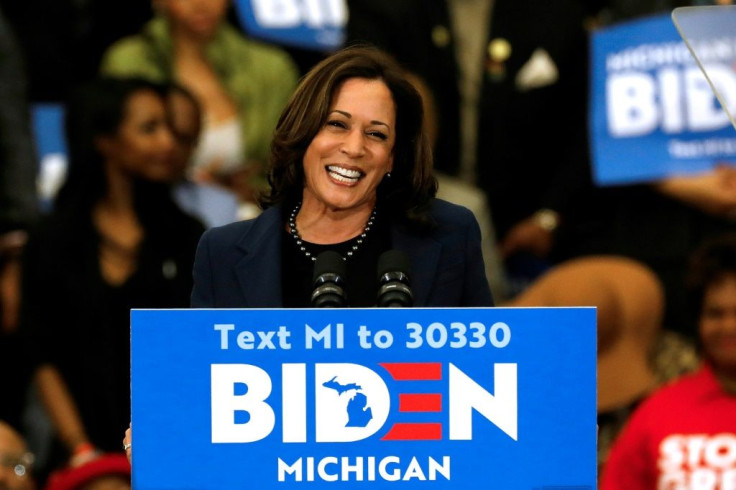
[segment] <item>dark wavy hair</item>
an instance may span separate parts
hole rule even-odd
[[[303,157],[310,143],[326,122],[335,93],[346,80],[354,78],[383,81],[389,89],[396,107],[396,137],[393,152],[394,160],[391,178],[384,178],[377,190],[377,206],[400,210],[398,218],[404,225],[419,230],[431,228],[432,223],[428,215],[429,201],[436,194],[437,182],[432,171],[432,156],[428,138],[423,129],[423,108],[421,96],[407,78],[404,71],[393,58],[376,48],[362,45],[344,48],[317,64],[301,81],[281,115],[272,141],[268,175],[270,190],[260,197],[260,205],[265,208],[276,204],[297,202],[301,199],[304,183]]]
[[[691,314],[696,323],[702,312],[704,296],[708,288],[717,284],[727,277],[736,277],[736,233],[727,233],[704,242],[692,256],[686,284],[691,306]]]
[[[143,91],[150,91],[160,96],[163,103],[168,86],[134,78],[126,79],[101,78],[87,82],[74,91],[67,102],[65,129],[68,154],[68,170],[66,179],[54,202],[54,213],[81,225],[88,221],[93,208],[109,191],[105,171],[104,159],[97,147],[98,137],[115,135],[126,116],[128,103],[132,96]],[[133,178],[134,207],[142,225],[147,232],[157,233],[170,216],[179,213],[171,197],[168,184],[148,181],[142,178]]]

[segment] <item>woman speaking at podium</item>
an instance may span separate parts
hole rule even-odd
[[[315,257],[329,249],[343,256],[347,271],[348,307],[369,307],[377,304],[376,268],[382,252],[399,249],[409,257],[414,306],[493,306],[490,290],[485,277],[478,225],[470,210],[434,198],[437,185],[432,173],[431,154],[423,128],[422,99],[392,59],[374,48],[354,47],[339,51],[316,66],[303,79],[281,115],[272,144],[269,174],[271,192],[260,199],[265,211],[255,219],[210,229],[202,236],[196,253],[191,304],[195,308],[310,307]],[[129,458],[132,450],[132,430],[127,429],[123,443]]]
[[[422,99],[392,58],[372,47],[352,47],[341,50],[317,65],[303,78],[279,119],[271,147],[269,174],[270,191],[259,199],[264,211],[258,218],[209,230],[201,239],[194,264],[193,308],[310,307],[315,257],[327,249],[342,255],[347,271],[347,307],[375,307],[377,293],[376,270],[380,255],[387,250],[402,250],[409,259],[413,306],[492,306],[492,298],[484,272],[478,225],[470,210],[434,198],[438,186],[432,172],[431,152],[423,127]]]

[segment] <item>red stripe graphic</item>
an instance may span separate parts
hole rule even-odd
[[[442,394],[399,394],[399,412],[442,412]]]
[[[442,363],[381,363],[380,365],[386,369],[394,379],[398,381],[413,380],[421,381],[422,380],[432,380],[436,381],[442,379]]]
[[[390,430],[381,440],[442,440],[442,424],[438,423],[396,423]]]

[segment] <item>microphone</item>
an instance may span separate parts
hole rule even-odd
[[[345,259],[335,251],[325,251],[317,256],[314,267],[313,280],[313,292],[311,298],[311,302],[313,307],[321,308],[326,307],[341,307],[345,306],[347,300],[347,296],[343,287],[345,283],[346,271]]]
[[[410,264],[408,258],[404,252],[397,250],[390,250],[385,252],[379,257],[377,269],[378,271],[378,289],[377,303],[379,307],[411,307],[413,304],[413,295],[410,286],[410,280],[409,276]]]

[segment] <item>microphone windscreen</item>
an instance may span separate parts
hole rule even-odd
[[[346,266],[345,261],[341,255],[334,251],[324,251],[317,256],[314,266],[313,279],[315,281],[324,274],[334,274],[344,279],[346,275]]]
[[[410,271],[410,262],[407,255],[403,252],[399,250],[390,250],[383,253],[379,258],[377,268],[377,275],[379,282],[386,273],[401,272],[408,276]]]

